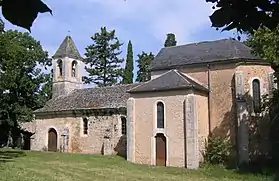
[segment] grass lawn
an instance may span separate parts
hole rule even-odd
[[[74,154],[50,153],[34,152],[15,150],[0,149],[0,181],[80,181],[110,181],[134,181],[138,180],[147,181],[154,181],[159,180],[166,181],[170,180],[177,181],[181,180],[190,181],[237,181],[241,180],[248,181],[273,180],[265,176],[261,175],[243,174],[239,174],[232,170],[227,170],[217,167],[202,168],[196,171],[192,171],[181,168],[159,167],[154,167],[143,165],[138,165],[127,162],[123,158],[116,156],[98,156]]]

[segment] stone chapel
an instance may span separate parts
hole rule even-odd
[[[250,48],[235,39],[224,39],[213,41],[207,41],[177,46],[162,48],[151,63],[151,80],[147,82],[96,88],[88,88],[82,89],[82,58],[71,37],[67,36],[53,56],[53,98],[47,102],[43,108],[34,111],[35,120],[22,126],[32,133],[30,149],[34,150],[111,155],[117,154],[126,158],[131,162],[143,164],[182,167],[193,169],[198,168],[201,161],[207,137],[210,133],[229,137],[236,146],[236,151],[239,162],[247,162],[249,158],[249,122],[255,115],[260,114],[260,108],[261,96],[268,94],[274,86],[273,81],[273,70],[267,62],[251,54]]]

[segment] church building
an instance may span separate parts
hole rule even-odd
[[[34,111],[35,120],[22,126],[34,134],[31,138],[31,150],[52,151],[109,155],[116,154],[124,157],[131,162],[142,164],[183,167],[193,169],[198,168],[203,156],[206,140],[210,133],[230,138],[235,145],[239,162],[247,162],[249,158],[249,122],[257,115],[263,116],[260,112],[261,99],[263,95],[269,94],[273,87],[273,71],[268,63],[253,55],[249,47],[234,39],[223,39],[162,48],[151,63],[151,80],[147,82],[96,88],[82,88],[82,58],[71,37],[67,36],[53,56],[53,98],[47,102],[43,108]]]

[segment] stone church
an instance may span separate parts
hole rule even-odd
[[[126,85],[118,85],[107,87],[82,89],[82,58],[71,37],[67,36],[53,56],[53,98],[41,109],[34,111],[35,120],[22,126],[32,133],[30,150],[57,151],[75,153],[102,154],[107,155],[116,154],[126,157],[128,161],[142,164],[184,167],[194,169],[199,167],[199,163],[203,160],[203,154],[206,139],[210,133],[230,137],[236,147],[239,162],[249,161],[249,122],[253,116],[260,112],[261,96],[268,94],[274,86],[273,81],[273,71],[268,63],[251,54],[251,50],[242,43],[233,39],[225,39],[195,43],[177,46],[162,48],[151,63],[151,81]],[[250,96],[250,101],[245,97]]]

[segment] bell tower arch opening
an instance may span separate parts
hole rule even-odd
[[[72,77],[76,77],[77,73],[77,64],[78,64],[76,60],[73,60],[72,63],[71,67],[71,71],[72,75],[71,73]]]
[[[63,63],[61,59],[58,59],[57,62],[58,73],[56,74],[58,74],[58,78],[62,78],[63,72]]]

